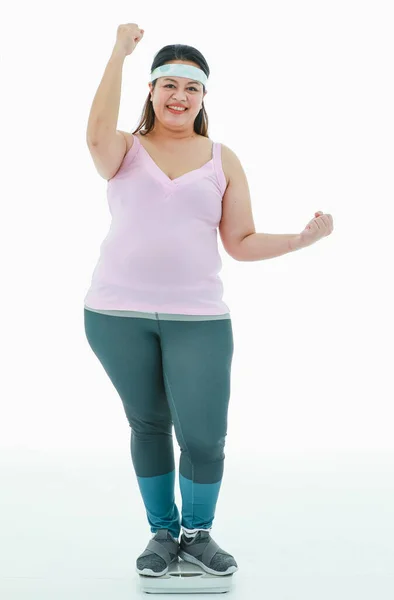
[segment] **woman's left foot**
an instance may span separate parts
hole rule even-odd
[[[185,561],[198,565],[207,573],[220,576],[232,574],[238,570],[238,566],[233,556],[221,549],[211,537],[209,531],[199,531],[194,538],[190,540],[182,533],[179,545],[179,549],[178,556]]]

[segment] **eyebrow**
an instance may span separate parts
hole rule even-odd
[[[164,77],[164,81],[172,81],[176,83],[177,83],[177,81],[171,78],[167,78],[169,77],[165,78]],[[201,85],[200,82],[194,81],[189,81],[188,84],[192,83],[196,84]]]

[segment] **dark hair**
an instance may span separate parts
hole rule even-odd
[[[202,71],[209,77],[210,71],[209,67],[203,55],[195,48],[187,45],[178,44],[164,46],[155,56],[151,68],[151,72],[156,68],[163,65],[172,60],[179,60],[192,61],[199,65]],[[150,92],[144,105],[140,121],[136,129],[132,133],[134,134],[140,131],[141,135],[147,135],[153,128],[155,119],[155,115],[152,104],[150,100],[151,95]],[[194,130],[197,134],[208,137],[208,116],[203,103],[202,107],[194,122]],[[154,90],[157,79],[152,82]],[[205,87],[203,84],[203,89],[205,93]]]

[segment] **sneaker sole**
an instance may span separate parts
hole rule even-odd
[[[238,567],[234,566],[230,566],[227,570],[223,572],[219,572],[214,570],[210,568],[205,565],[201,561],[182,550],[179,550],[178,556],[186,562],[189,562],[199,566],[207,573],[219,576],[224,576],[229,575],[237,571]]]

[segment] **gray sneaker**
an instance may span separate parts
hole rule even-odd
[[[215,541],[210,536],[209,531],[199,531],[194,538],[190,542],[182,533],[180,541],[179,557],[186,562],[190,562],[199,566],[207,573],[222,576],[232,574],[238,570],[238,566],[233,556],[221,549]]]
[[[137,574],[149,576],[160,576],[165,575],[168,571],[169,565],[174,562],[179,562],[178,555],[179,547],[179,543],[167,529],[159,529],[154,536],[149,542],[144,552],[137,558],[136,565]]]

